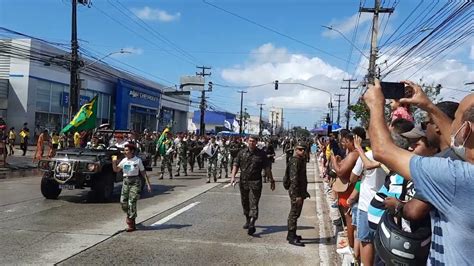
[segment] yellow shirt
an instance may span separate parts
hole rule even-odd
[[[329,143],[326,147],[325,156],[326,154],[326,159],[329,160],[331,153],[331,149]]]
[[[15,131],[11,130],[10,132],[9,130],[9,139],[14,139],[12,140],[16,139],[16,135]]]
[[[74,145],[76,148],[80,147],[80,136],[79,132],[75,132],[74,135]]]
[[[57,135],[53,135],[51,139],[52,139],[52,144],[59,144],[59,136]]]

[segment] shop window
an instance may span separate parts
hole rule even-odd
[[[65,86],[61,84],[53,83],[51,85],[51,97],[50,108],[50,112],[55,113],[63,113],[62,99],[62,95],[65,90]]]
[[[51,83],[49,82],[44,81],[40,80],[36,80],[36,110],[39,111],[48,112],[50,111],[51,91]]]

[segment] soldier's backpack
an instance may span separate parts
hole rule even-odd
[[[291,160],[287,163],[286,167],[285,174],[283,178],[283,185],[286,190],[288,190],[289,189],[291,184],[290,179],[290,168]]]

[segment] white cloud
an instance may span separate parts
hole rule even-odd
[[[329,64],[317,57],[309,57],[299,54],[294,54],[290,53],[284,48],[277,48],[273,44],[267,43],[256,49],[247,63],[240,67],[234,67],[221,70],[221,77],[228,82],[241,85],[247,85],[262,84],[277,80],[281,83],[301,83],[321,89],[336,92],[341,84],[343,78],[348,76],[345,72],[340,69]],[[247,99],[254,99],[262,102],[269,106],[276,106],[286,108],[298,108],[302,109],[319,107],[326,108],[329,101],[329,97],[327,93],[294,84],[281,84],[276,92],[273,85],[253,88],[249,88]]]
[[[356,26],[359,15],[359,13],[357,13],[353,15],[353,16],[342,19],[334,19],[328,24],[324,26],[330,26],[337,30],[341,32],[348,38],[350,38],[350,36],[348,36],[353,30]],[[332,38],[337,38],[342,37],[339,33],[334,30],[331,30],[327,29],[322,32],[322,36]],[[368,13],[361,13],[360,16],[359,23],[359,27],[364,24],[368,22],[372,19],[371,15]]]
[[[131,10],[140,18],[144,20],[158,21],[165,22],[169,22],[177,20],[181,17],[181,13],[179,12],[172,14],[168,13],[167,11],[156,8],[154,9],[147,6],[146,6],[142,8],[132,8]]]

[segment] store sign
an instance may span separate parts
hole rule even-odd
[[[133,98],[138,98],[147,100],[157,102],[159,102],[159,97],[148,94],[135,90],[131,89],[129,93],[129,96]]]
[[[68,92],[63,92],[61,95],[61,106],[65,106],[65,107],[69,106],[70,99],[69,94]],[[80,96],[79,102],[79,106],[81,106],[89,102],[90,102],[91,98],[87,96]]]

